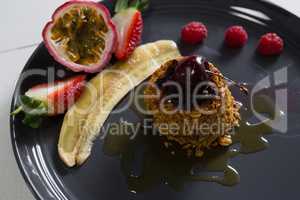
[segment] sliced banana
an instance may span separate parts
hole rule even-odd
[[[180,54],[174,41],[162,40],[156,42],[143,45],[137,48],[127,61],[118,63],[106,69],[100,73],[89,82],[87,84],[81,96],[78,100],[68,111],[65,116],[60,135],[58,146],[58,150],[60,157],[66,165],[70,167],[83,164],[90,155],[94,139],[99,135],[100,130],[110,113],[120,100],[131,90],[152,74],[165,62],[180,56]]]

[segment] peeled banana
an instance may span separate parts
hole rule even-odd
[[[67,166],[72,167],[76,165],[80,165],[84,163],[90,155],[94,139],[99,135],[100,130],[110,113],[120,100],[131,90],[151,75],[166,61],[179,57],[180,55],[175,42],[167,40],[162,40],[155,42],[146,44],[139,47],[135,50],[128,60],[116,64],[112,66],[108,67],[97,75],[92,80],[88,82],[81,96],[73,106],[69,109],[64,118],[64,121],[60,133],[58,148],[59,156]]]

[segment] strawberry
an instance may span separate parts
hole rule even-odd
[[[79,75],[72,78],[66,80],[58,81],[51,83],[40,84],[33,87],[27,91],[24,95],[20,97],[20,106],[11,114],[15,115],[21,112],[21,111],[25,113],[25,116],[23,120],[23,123],[33,128],[38,128],[42,120],[41,116],[51,116],[55,115],[62,114],[78,99],[82,92],[85,84],[86,75]]]
[[[132,53],[137,46],[141,43],[141,39],[143,28],[143,22],[142,15],[140,10],[145,10],[148,6],[148,0],[136,0],[132,1],[124,0],[118,0],[116,4],[115,9],[116,14],[113,18],[113,22],[115,23],[117,31],[118,39],[118,44],[115,53],[116,58],[120,60],[124,60],[128,58]]]

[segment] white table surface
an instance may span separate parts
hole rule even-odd
[[[0,56],[2,72],[6,72],[4,76],[2,74],[0,81],[0,125],[1,129],[0,138],[0,200],[31,200],[33,197],[26,185],[18,169],[12,150],[10,138],[9,123],[9,112],[12,94],[19,74],[27,60],[41,40],[41,31],[43,26],[56,7],[64,2],[64,0],[28,0],[24,1],[16,0],[3,1],[2,3],[0,15]],[[271,0],[275,3],[300,16],[300,0]]]

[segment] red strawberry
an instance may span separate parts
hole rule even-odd
[[[132,53],[137,46],[141,43],[141,39],[143,28],[143,22],[142,15],[139,9],[143,9],[148,6],[147,2],[142,0],[138,1],[134,1],[128,5],[128,0],[119,0],[117,3],[115,8],[116,14],[113,18],[113,22],[115,23],[117,31],[118,39],[118,44],[116,49],[115,56],[120,60],[124,60],[128,58]]]
[[[22,111],[26,114],[23,120],[23,123],[37,129],[41,122],[41,116],[47,115],[50,116],[62,114],[78,99],[82,92],[85,84],[86,75],[79,75],[72,78],[66,80],[58,81],[51,83],[40,84],[33,87],[27,91],[24,95],[20,97],[21,102],[21,106],[15,110],[12,114],[15,115]]]
[[[80,75],[66,80],[60,81],[56,81],[53,83],[47,84],[41,84],[33,87],[26,92],[25,95],[34,99],[42,101],[47,104],[48,110],[47,109],[48,115],[52,115],[61,114],[65,112],[78,98],[82,92],[85,81],[86,75]]]

